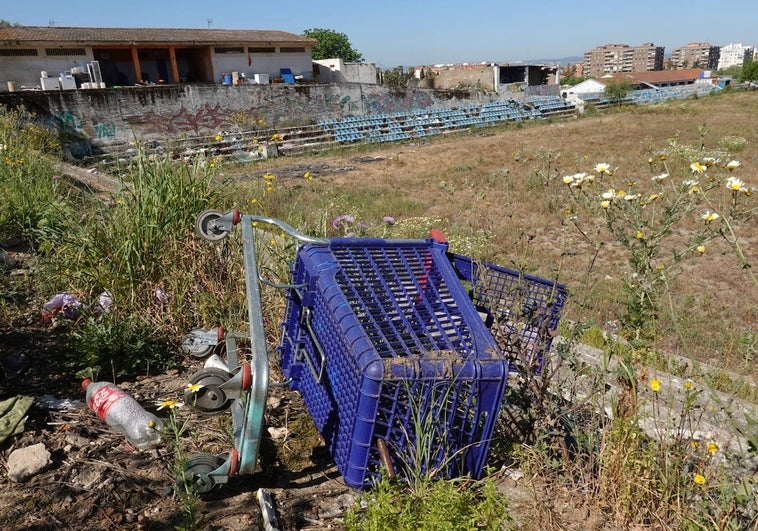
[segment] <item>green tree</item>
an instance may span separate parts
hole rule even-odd
[[[382,72],[382,84],[392,86],[407,86],[411,74],[404,72],[403,66],[398,66],[392,69],[387,69]]]
[[[748,60],[743,66],[740,73],[739,77],[739,81],[744,82],[754,82],[758,81],[758,62],[752,60]]]
[[[610,99],[613,103],[621,103],[627,96],[631,89],[631,84],[629,80],[612,80],[607,84],[604,92]]]
[[[733,65],[724,69],[718,70],[716,74],[722,75],[726,75],[734,77],[735,79],[739,79],[741,75],[742,69],[742,65]]]
[[[346,62],[362,62],[363,58],[362,54],[354,49],[347,36],[343,33],[338,32],[334,30],[320,28],[304,29],[303,36],[315,39],[318,41],[312,49],[312,59],[317,60],[339,58]]]

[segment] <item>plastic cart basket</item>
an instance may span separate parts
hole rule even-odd
[[[448,257],[456,273],[467,289],[468,295],[504,354],[510,362],[511,371],[526,370],[538,373],[542,370],[546,354],[550,349],[567,296],[567,291],[564,285],[489,263],[477,262],[466,256],[450,253]]]
[[[357,489],[368,486],[384,467],[447,478],[465,474],[480,477],[508,378],[509,364],[466,291],[447,254],[447,245],[433,240],[396,241],[372,239],[331,239],[328,246],[306,245],[300,248],[292,265],[292,287],[289,291],[280,347],[282,370],[293,388],[299,390],[347,485]],[[384,445],[389,450],[382,461],[380,447]]]

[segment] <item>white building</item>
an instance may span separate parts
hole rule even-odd
[[[342,83],[349,82],[369,84],[377,84],[377,69],[374,63],[347,63],[338,57],[333,59],[315,60],[313,62],[318,71],[317,80],[323,83]]]
[[[720,48],[720,56],[718,64],[718,69],[721,70],[733,66],[742,66],[745,62],[745,61],[753,57],[753,47],[744,46],[741,43],[737,44],[729,44]]]

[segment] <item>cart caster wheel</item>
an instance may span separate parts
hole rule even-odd
[[[189,332],[189,334],[184,337],[181,344],[182,351],[195,358],[204,358],[212,353],[216,345],[209,344],[205,338],[204,339],[205,331],[201,329],[194,329]]]
[[[227,372],[221,369],[213,368],[205,368],[192,376],[185,392],[185,403],[196,409],[200,412],[207,415],[218,415],[232,405],[233,399],[227,398],[225,392],[219,387],[231,379],[231,375]],[[191,390],[199,386],[196,391]]]
[[[219,489],[223,483],[217,482],[214,477],[209,474],[216,470],[224,464],[227,458],[226,454],[218,456],[202,453],[193,456],[186,462],[184,472],[177,477],[177,488],[183,492],[194,492],[201,495],[210,493]]]
[[[224,215],[221,211],[215,210],[205,210],[198,215],[195,222],[195,230],[201,237],[209,241],[219,241],[227,236],[228,232],[216,229],[211,223],[214,222]]]

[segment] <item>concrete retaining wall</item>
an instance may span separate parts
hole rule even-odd
[[[235,131],[253,128],[270,129],[305,126],[324,119],[398,112],[429,108],[448,108],[498,99],[496,94],[462,91],[444,91],[424,89],[407,89],[366,84],[258,85],[223,86],[209,85],[173,85],[66,91],[19,91],[0,94],[0,104],[13,108],[23,108],[38,115],[44,123],[70,134],[68,146],[74,157],[87,156],[114,145],[121,145],[137,140],[144,141],[212,135],[220,131]]]

